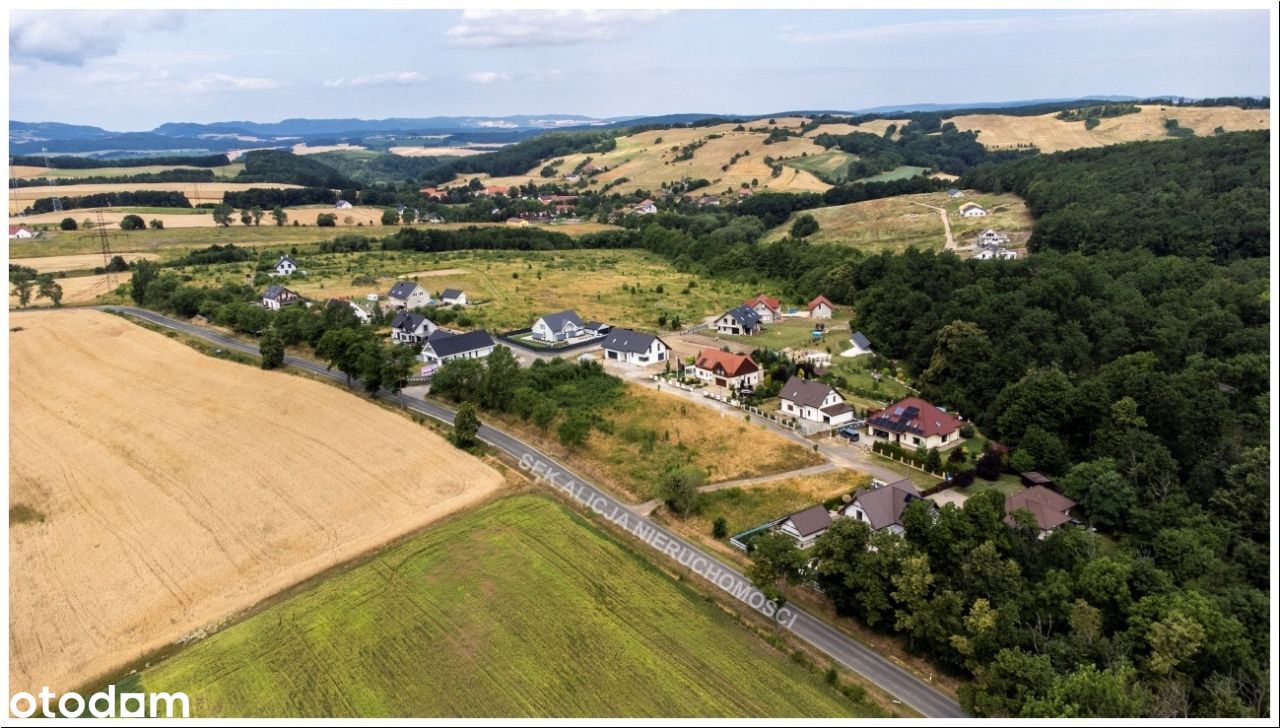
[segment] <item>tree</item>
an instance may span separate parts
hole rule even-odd
[[[279,332],[273,327],[267,331],[259,342],[260,362],[262,369],[275,369],[283,364],[285,353],[285,343]]]
[[[451,442],[460,449],[469,450],[473,448],[479,443],[478,432],[480,425],[475,406],[469,402],[464,402],[459,407],[454,418],[453,429],[450,435]]]
[[[925,468],[932,472],[938,472],[942,470],[942,459],[939,451],[935,448],[930,448],[926,456],[924,463]]]
[[[73,231],[78,229],[78,225],[74,218],[66,217],[60,223],[60,229],[66,231]]]
[[[363,353],[362,345],[366,340],[366,336],[356,329],[344,328],[326,331],[315,347],[316,354],[326,362],[329,369],[336,368],[345,374],[347,386],[351,385],[353,376],[360,372],[360,358]]]
[[[795,238],[800,239],[807,237],[819,231],[819,224],[812,214],[801,214],[792,224],[790,230],[790,235]]]
[[[706,473],[693,465],[667,470],[660,478],[656,490],[658,497],[666,503],[671,510],[686,519],[696,507],[698,499],[698,488],[705,483]]]
[[[381,224],[385,226],[393,226],[399,224],[400,220],[399,214],[395,210],[387,209],[382,212],[381,219]]]
[[[1108,457],[1073,466],[1059,481],[1064,493],[1079,504],[1088,514],[1092,524],[1101,528],[1114,529],[1123,527],[1130,512],[1137,502],[1137,496],[1134,487],[1117,472],[1115,462]]]
[[[1002,459],[999,453],[992,450],[988,450],[979,458],[976,464],[976,470],[978,477],[982,478],[989,481],[995,481],[999,479],[1003,469],[1003,464]]]
[[[146,229],[146,223],[140,215],[132,214],[128,214],[123,217],[119,225],[122,230],[141,230]]]
[[[60,307],[63,293],[61,286],[56,282],[51,274],[43,274],[37,280],[38,290],[37,297],[47,298],[53,303],[54,307]]]
[[[144,303],[148,287],[159,275],[159,265],[153,261],[142,259],[135,262],[133,275],[130,280],[130,295],[135,304],[140,305]]]
[[[254,226],[259,226],[261,220],[264,215],[264,209],[260,206],[255,206],[250,209],[250,214],[253,220]]]
[[[728,528],[726,519],[723,515],[719,515],[713,520],[712,529],[712,536],[717,539],[722,539],[728,536]]]
[[[520,367],[509,347],[498,345],[485,360],[485,374],[480,384],[479,403],[482,408],[505,412],[510,411],[516,387],[520,384]]]
[[[747,570],[747,576],[766,598],[780,606],[786,603],[785,588],[800,582],[805,557],[788,535],[778,532],[770,532],[753,540],[751,551],[751,563]]]
[[[431,390],[433,394],[437,394],[448,398],[455,402],[474,401],[477,397],[484,378],[485,368],[483,363],[474,359],[455,359],[444,364],[437,370],[432,378]]]
[[[316,225],[320,227],[335,227],[337,222],[337,215],[333,213],[321,213],[317,215]]]
[[[253,216],[252,212],[248,209],[243,209],[240,213],[240,220],[242,224],[246,226],[250,226],[253,222]]]
[[[270,213],[274,221],[277,226],[284,226],[288,219],[288,215],[281,206],[275,206]]]
[[[35,281],[31,278],[25,277],[13,282],[18,299],[20,308],[26,308],[29,304],[35,288]]]
[[[401,214],[403,224],[410,225],[414,223],[418,215],[418,211],[415,209],[406,207]]]
[[[571,412],[560,424],[557,430],[558,439],[561,445],[570,448],[580,448],[586,444],[592,425],[588,416],[580,412]]]
[[[219,204],[212,209],[212,216],[214,223],[225,228],[231,224],[233,210],[231,206],[226,204]]]
[[[398,394],[403,388],[408,379],[413,373],[417,360],[417,353],[414,347],[392,346],[383,359],[383,369],[381,378],[383,385],[394,394]]]

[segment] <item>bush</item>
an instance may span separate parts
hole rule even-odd
[[[142,217],[135,214],[131,214],[124,216],[119,225],[122,230],[140,230],[145,229],[146,224]]]
[[[969,439],[973,437],[977,433],[973,425],[969,423],[965,423],[959,428],[959,433],[962,438]]]
[[[714,538],[721,539],[727,537],[728,533],[727,522],[724,516],[717,516],[713,522],[712,534]]]
[[[60,223],[60,228],[65,231],[73,231],[78,229],[78,224],[74,218],[66,217]]]

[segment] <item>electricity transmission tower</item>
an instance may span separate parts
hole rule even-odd
[[[116,278],[114,272],[110,266],[112,255],[104,217],[101,209],[98,209],[96,216],[96,226],[99,232],[100,244],[104,262],[104,269],[107,276],[105,280],[109,290],[115,288],[116,284]]]
[[[56,190],[55,182],[55,178],[51,173],[48,178],[51,193],[53,212],[58,213],[63,212],[62,204]],[[47,152],[47,148],[42,147],[42,151],[46,165],[46,169],[51,171],[52,169]]]

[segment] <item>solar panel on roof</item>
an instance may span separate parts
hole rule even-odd
[[[900,407],[896,407],[895,410],[894,414],[897,415],[902,415],[904,411],[904,408]]]

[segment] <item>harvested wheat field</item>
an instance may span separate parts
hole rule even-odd
[[[144,655],[203,631],[311,576],[483,500],[500,487],[501,474],[414,422],[325,384],[215,359],[107,313],[82,310],[14,314],[10,319],[11,370],[10,493],[10,690],[29,690],[46,684],[59,693],[109,676]]]
[[[293,144],[292,153],[296,155],[305,155],[336,151],[362,151],[368,149],[361,145],[354,145],[347,143],[342,143],[330,145],[310,146],[304,143]]]
[[[61,184],[56,186],[58,195],[64,197],[76,197],[107,193],[143,191],[171,191],[184,193],[192,205],[203,203],[221,203],[225,192],[247,190],[253,188],[295,188],[299,185],[279,183],[191,182],[155,182],[151,183],[78,184]],[[44,186],[10,189],[9,211],[11,215],[20,212],[31,205],[37,199],[51,197],[50,188]],[[68,215],[78,215],[78,211],[71,210]]]
[[[62,305],[71,305],[92,303],[99,298],[112,292],[121,284],[129,282],[132,272],[119,272],[119,273],[63,278],[58,278],[56,281],[62,289],[63,295],[61,301]],[[47,299],[35,297],[34,292],[30,304],[33,307],[52,306],[52,302]],[[9,301],[10,308],[16,308],[19,302],[10,283],[9,290],[10,294]],[[102,265],[100,256],[98,256],[98,265]]]
[[[9,263],[29,267],[41,273],[89,270],[106,265],[102,255],[95,253],[68,255],[12,259]],[[131,263],[135,261],[144,259],[153,260],[160,257],[156,254],[140,253],[122,253],[116,255]]]

